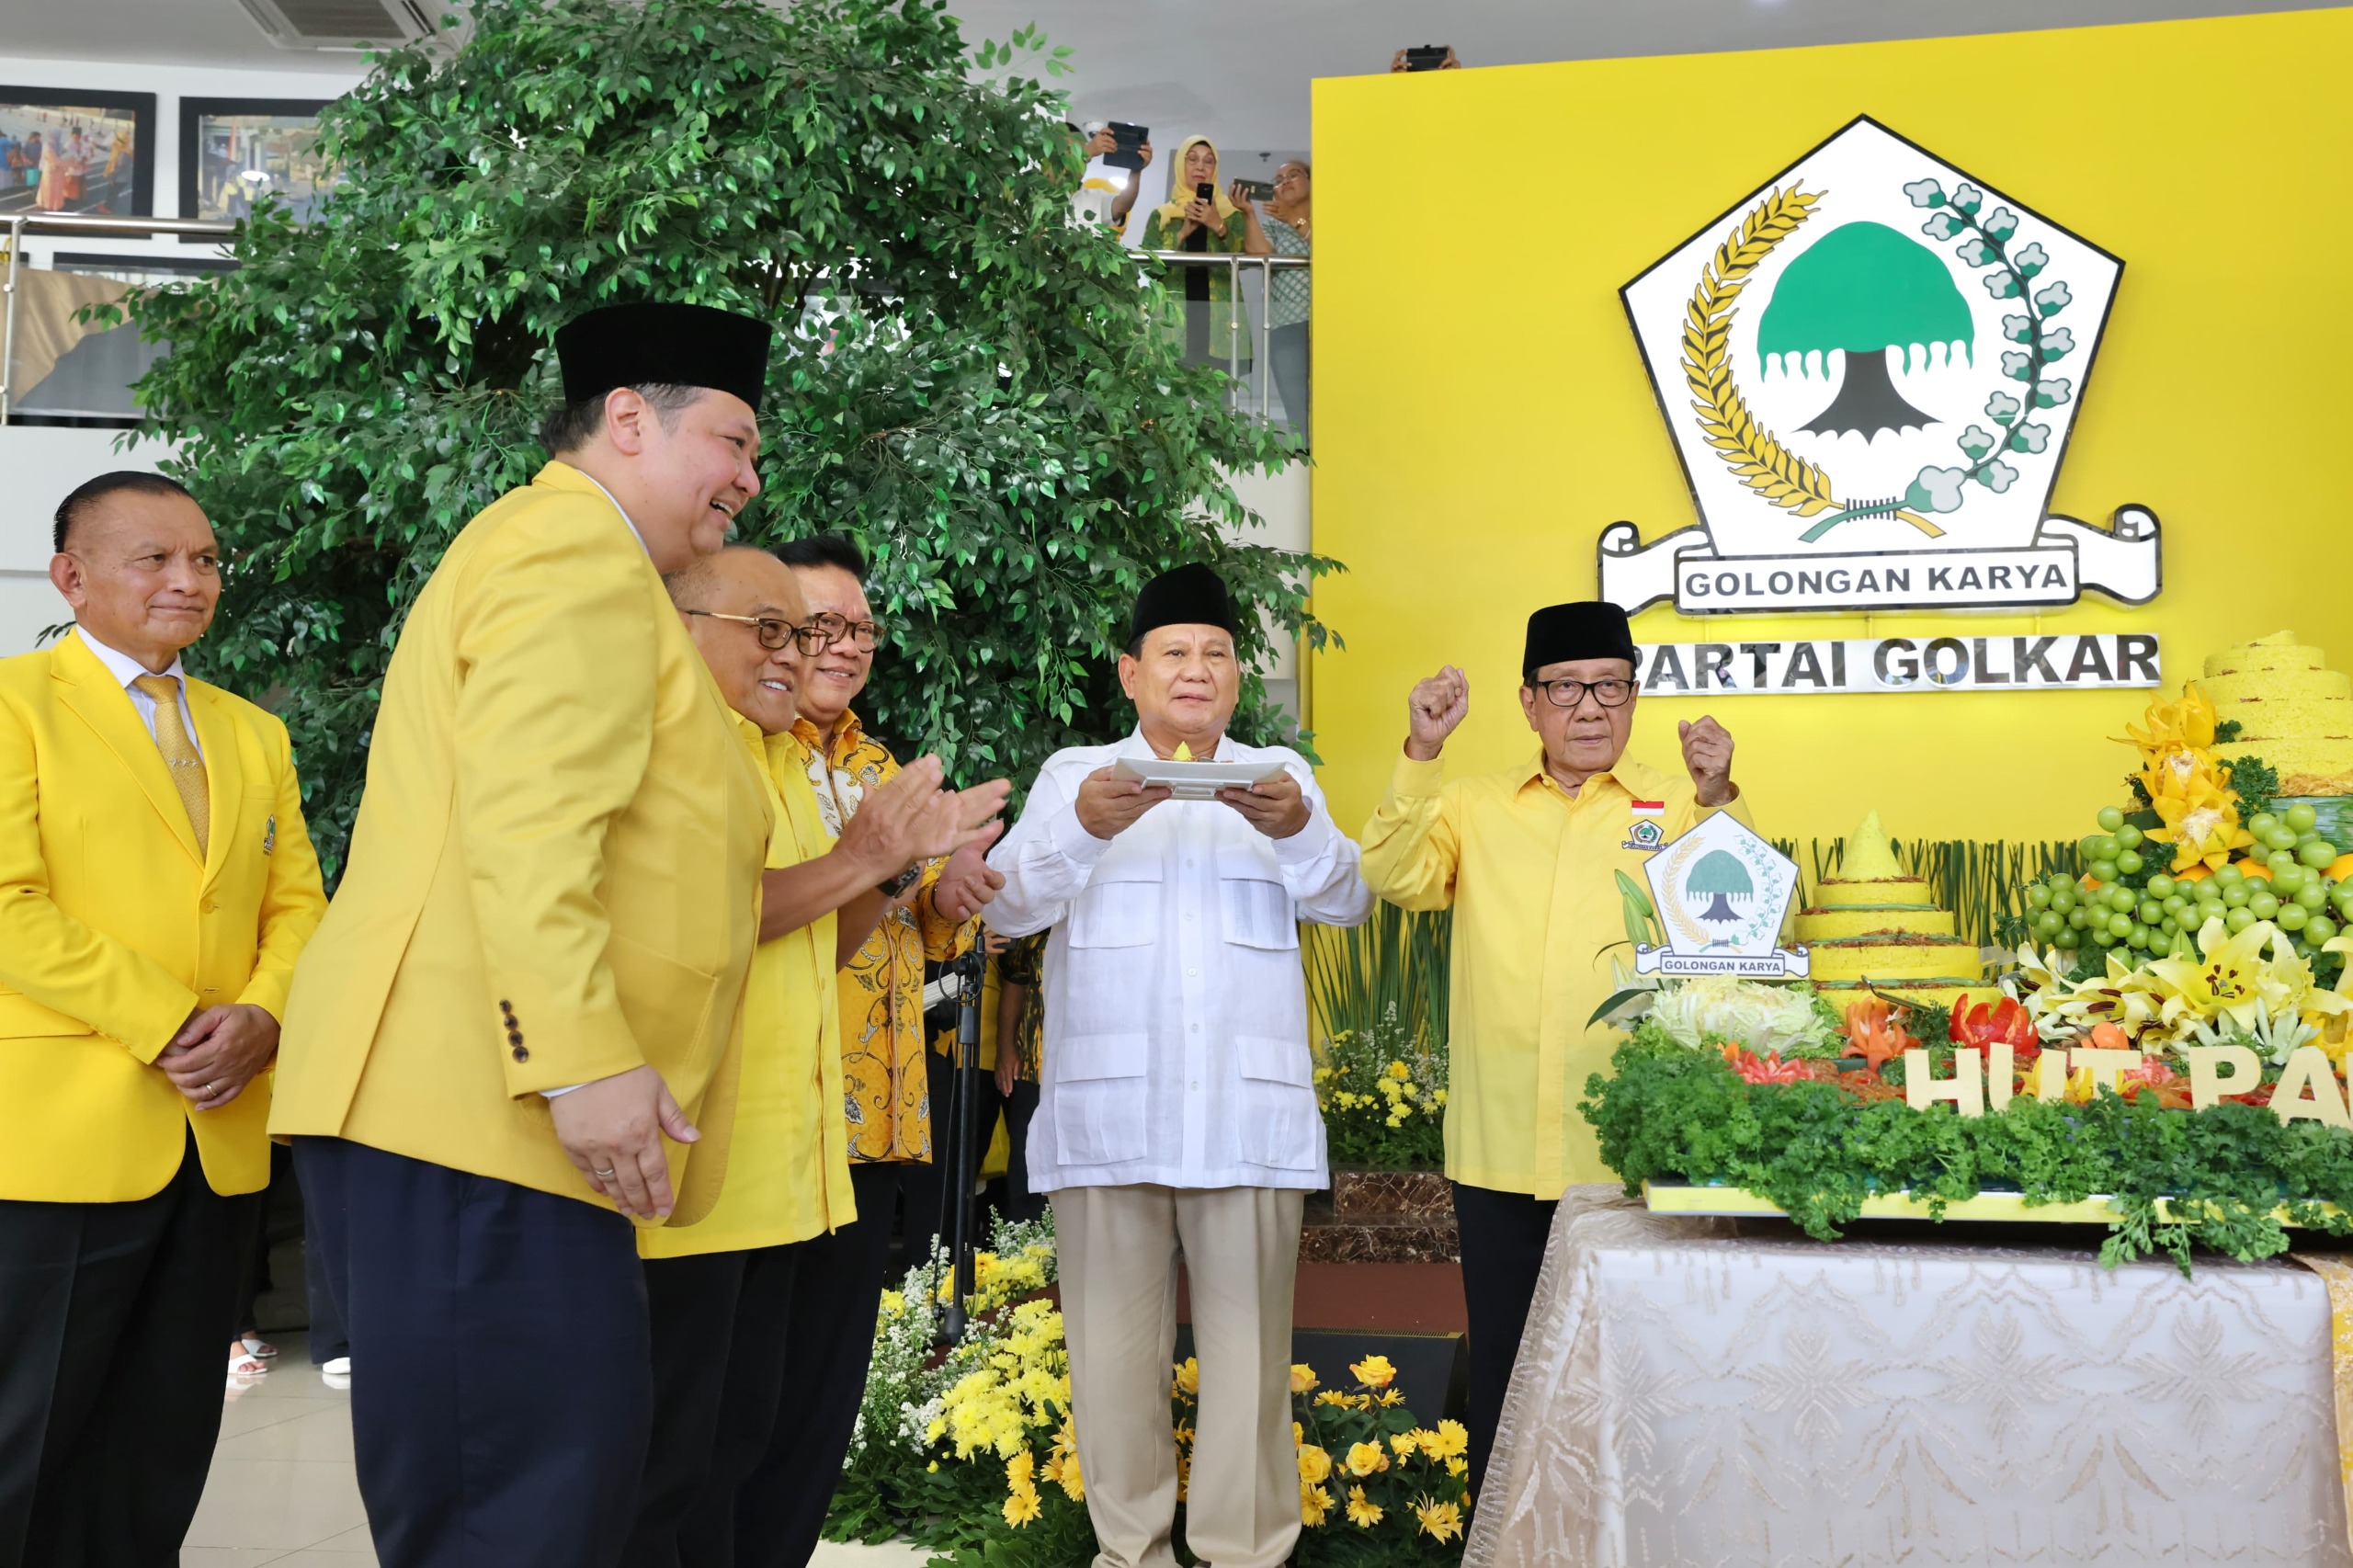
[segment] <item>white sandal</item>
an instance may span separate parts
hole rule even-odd
[[[256,1334],[242,1335],[240,1341],[249,1355],[266,1361],[277,1358],[280,1352],[278,1346],[264,1340]]]
[[[267,1362],[250,1353],[240,1353],[230,1358],[226,1374],[231,1380],[261,1377],[269,1370]]]

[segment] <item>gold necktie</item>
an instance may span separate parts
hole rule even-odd
[[[132,684],[155,701],[154,730],[155,741],[186,808],[201,855],[209,853],[209,784],[203,761],[188,732],[180,704],[178,681],[175,676],[148,675],[136,677]]]

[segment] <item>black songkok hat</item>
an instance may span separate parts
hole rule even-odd
[[[1222,579],[1207,565],[1190,563],[1166,571],[1146,583],[1139,594],[1131,623],[1130,640],[1131,644],[1151,631],[1163,626],[1200,624],[1220,627],[1238,638],[1239,629],[1227,589]]]
[[[1639,662],[1626,611],[1606,599],[1559,604],[1541,608],[1530,615],[1527,626],[1523,665],[1523,681],[1530,681],[1540,667],[1558,663],[1603,658],[1623,658],[1639,671]]]
[[[645,302],[608,306],[584,313],[557,331],[555,340],[567,404],[599,397],[620,387],[663,383],[711,389],[732,393],[756,410],[762,399],[771,333],[767,324],[753,318],[691,303]]]

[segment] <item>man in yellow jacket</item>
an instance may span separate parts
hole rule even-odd
[[[644,1456],[651,1389],[645,1300],[631,1221],[688,1221],[709,1209],[725,1176],[741,1001],[757,928],[760,873],[772,822],[766,786],[660,580],[721,548],[733,517],[752,498],[768,332],[761,323],[699,307],[646,303],[590,312],[557,334],[565,402],[542,435],[557,460],[475,517],[452,542],[411,610],[385,677],[348,871],[292,988],[273,1130],[296,1135],[296,1156],[353,1353],[355,1451],[377,1554],[384,1568],[464,1564],[593,1568],[615,1561]]]
[[[1617,870],[1639,879],[1648,853],[1720,808],[1748,821],[1732,770],[1733,738],[1710,716],[1678,725],[1686,778],[1677,778],[1625,756],[1637,709],[1639,660],[1625,611],[1604,600],[1540,608],[1528,620],[1518,706],[1540,744],[1529,760],[1503,771],[1448,779],[1441,747],[1468,713],[1468,678],[1453,665],[1419,683],[1409,696],[1409,732],[1387,796],[1361,834],[1363,877],[1376,894],[1407,910],[1453,909],[1449,1080],[1445,1125],[1446,1165],[1457,1216],[1468,1324],[1471,1483],[1481,1483],[1558,1200],[1567,1184],[1608,1180],[1592,1129],[1575,1110],[1588,1075],[1608,1069],[1612,1031],[1586,1022],[1612,990],[1608,949],[1621,938]]]
[[[222,1347],[233,1331],[268,1176],[268,1075],[293,964],[325,907],[285,726],[253,704],[185,675],[179,657],[209,627],[221,592],[217,544],[202,510],[180,485],[153,473],[119,472],[83,484],[58,508],[51,580],[75,611],[76,629],[53,647],[0,662],[0,1566],[172,1562],[200,1497],[220,1422]]]
[[[856,1219],[847,1146],[840,1018],[834,973],[858,951],[889,901],[881,884],[919,864],[983,840],[1010,788],[1002,779],[961,793],[941,790],[939,762],[926,756],[877,790],[837,842],[826,830],[794,726],[799,694],[829,631],[806,611],[793,571],[767,551],[734,546],[667,579],[673,598],[770,784],[778,823],[764,877],[761,936],[747,994],[733,1158],[718,1205],[698,1222],[640,1232],[651,1316],[654,1377],[654,1430],[624,1568],[737,1567],[773,1545],[735,1540],[737,1497],[780,1424],[798,1425],[806,1412],[785,1415],[788,1383],[803,1384],[832,1347],[792,1332],[794,1302],[835,1282],[804,1266],[809,1243]]]

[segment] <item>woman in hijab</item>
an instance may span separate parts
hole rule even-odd
[[[1217,150],[1206,137],[1194,136],[1180,145],[1175,161],[1170,200],[1154,210],[1145,227],[1143,249],[1237,254],[1244,252],[1247,235],[1247,222],[1219,184]],[[1253,357],[1249,322],[1234,298],[1233,271],[1230,267],[1180,264],[1175,267],[1184,308],[1185,360],[1188,363],[1233,364],[1237,371],[1247,368]]]

